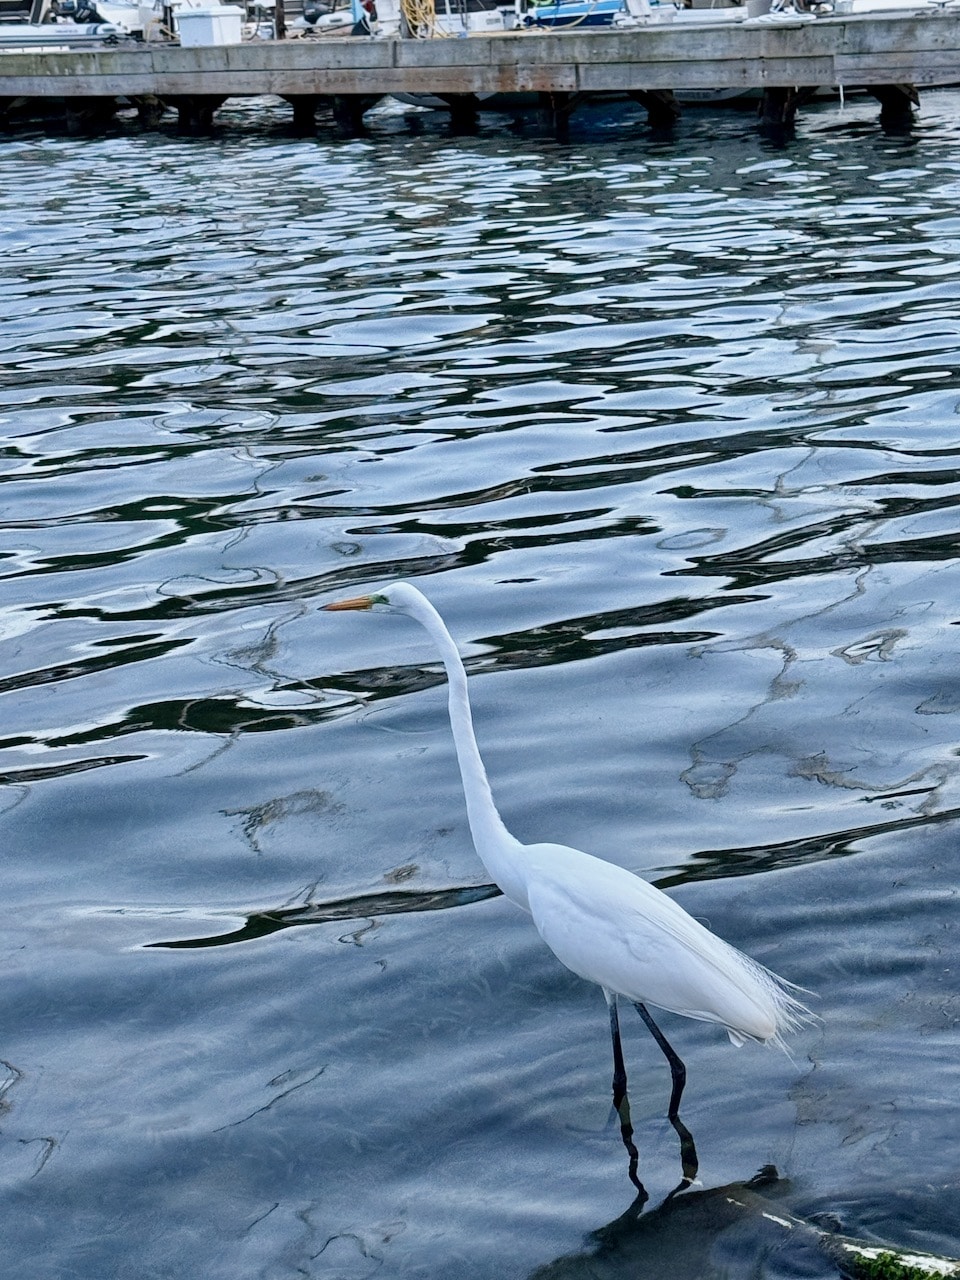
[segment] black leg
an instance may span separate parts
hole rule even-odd
[[[672,1120],[678,1118],[679,1104],[686,1081],[686,1067],[667,1040],[643,1004],[636,1002],[635,1007],[667,1059],[671,1070],[673,1086],[668,1113],[668,1117]]]
[[[669,1043],[643,1004],[635,1001],[635,1007],[669,1063],[672,1077],[672,1089],[668,1113],[668,1117],[680,1140],[682,1169],[685,1182],[689,1183],[695,1179],[698,1169],[698,1158],[693,1138],[689,1131],[679,1118],[679,1105],[686,1081],[686,1069],[683,1062]]]
[[[613,1049],[614,1071],[612,1087],[614,1107],[619,1111],[621,1102],[626,1097],[627,1081],[620,1032],[617,1002],[615,997],[608,997],[611,1033]]]
[[[638,1176],[639,1152],[633,1140],[633,1129],[630,1114],[628,1095],[624,1092],[616,1108],[620,1121],[621,1138],[628,1155],[628,1177],[638,1192],[638,1199],[637,1203],[641,1208],[648,1198],[648,1194]]]
[[[627,1093],[627,1081],[621,1040],[616,996],[607,995],[609,1011],[614,1063],[613,1090],[613,1105],[620,1122],[621,1138],[628,1155],[628,1176],[638,1193],[638,1203],[642,1206],[648,1198],[648,1194],[637,1176],[639,1154],[633,1139],[633,1130]]]

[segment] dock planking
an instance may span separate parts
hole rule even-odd
[[[777,22],[706,23],[682,22],[627,29],[544,32],[523,31],[456,39],[413,40],[360,37],[256,42],[201,48],[156,44],[56,53],[10,52],[0,55],[0,94],[7,96],[72,96],[214,94],[233,96],[268,94],[340,94],[630,91],[634,89],[692,89],[838,85],[856,87],[882,83],[941,84],[960,80],[960,13],[934,11],[837,17]]]
[[[797,91],[815,87],[925,86],[960,82],[960,14],[941,10],[716,23],[689,21],[624,28],[558,32],[530,30],[426,40],[360,37],[315,38],[192,48],[156,43],[60,52],[17,51],[0,54],[0,98],[132,98],[225,100],[229,97],[271,95],[303,100],[332,97],[360,103],[392,93],[450,95],[537,93],[544,95],[746,89]]]

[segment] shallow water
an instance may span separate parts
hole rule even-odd
[[[834,1276],[829,1260],[703,1213],[650,1215],[681,1176],[665,1063],[645,1032],[624,1017],[632,1111],[649,1209],[639,1217],[610,1106],[607,1020],[600,994],[562,969],[510,903],[464,889],[486,883],[469,841],[435,653],[410,621],[318,612],[319,604],[402,576],[419,583],[445,616],[467,658],[478,732],[504,818],[521,839],[555,839],[600,853],[665,886],[716,931],[814,994],[821,1023],[794,1037],[789,1057],[730,1045],[716,1029],[663,1015],[664,1028],[689,1067],[682,1117],[696,1137],[704,1192],[777,1166],[781,1204],[859,1237],[960,1255],[955,817],[960,811],[957,644],[960,93],[930,93],[911,139],[884,138],[867,104],[808,109],[786,149],[759,142],[749,116],[691,113],[672,141],[652,137],[634,113],[576,115],[566,146],[490,117],[473,138],[450,138],[441,122],[386,112],[363,141],[289,140],[280,110],[237,107],[209,141],[125,132],[94,141],[26,133],[0,142],[3,451],[0,771],[6,912],[0,1082],[4,1239],[10,1274],[46,1278],[628,1275]]]

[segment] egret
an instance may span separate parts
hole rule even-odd
[[[327,611],[383,609],[407,615],[422,625],[438,649],[448,678],[448,711],[459,766],[469,826],[477,855],[505,896],[530,915],[541,938],[567,968],[602,988],[608,1006],[614,1058],[613,1104],[625,1119],[626,1075],[619,1027],[618,996],[631,1000],[670,1064],[673,1085],[668,1116],[681,1138],[685,1178],[689,1182],[697,1171],[692,1139],[679,1121],[679,1105],[686,1078],[685,1066],[650,1015],[647,1005],[722,1027],[735,1047],[751,1041],[784,1047],[782,1037],[810,1020],[811,1014],[792,993],[798,989],[716,936],[659,889],[622,867],[576,849],[552,843],[522,844],[507,830],[496,807],[474,733],[466,673],[457,645],[436,609],[418,589],[400,581],[375,593],[323,605]]]

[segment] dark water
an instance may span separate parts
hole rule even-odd
[[[931,93],[912,139],[885,139],[866,104],[808,110],[787,149],[767,147],[744,115],[689,117],[672,142],[652,138],[634,114],[577,118],[565,147],[490,121],[471,139],[385,115],[360,142],[287,139],[280,113],[237,107],[212,141],[124,133],[94,141],[26,133],[0,142],[2,321],[2,803],[4,1011],[0,1026],[3,1249],[7,1272],[30,1280],[327,1277],[834,1276],[835,1265],[689,1200],[690,1214],[651,1213],[680,1177],[665,1063],[637,1020],[625,1022],[635,1134],[651,1206],[638,1218],[610,1105],[607,1021],[600,995],[561,968],[509,903],[464,891],[486,880],[469,843],[435,654],[412,622],[316,611],[322,602],[403,576],[417,582],[441,609],[467,654],[478,729],[503,815],[520,838],[572,842],[653,878],[734,943],[813,992],[822,1023],[793,1039],[793,1061],[664,1014],[663,1026],[690,1067],[683,1116],[698,1142],[703,1193],[776,1165],[782,1205],[867,1239],[960,1255],[956,822],[960,809],[960,431],[960,93]],[[223,944],[169,948],[151,943],[214,938]]]

